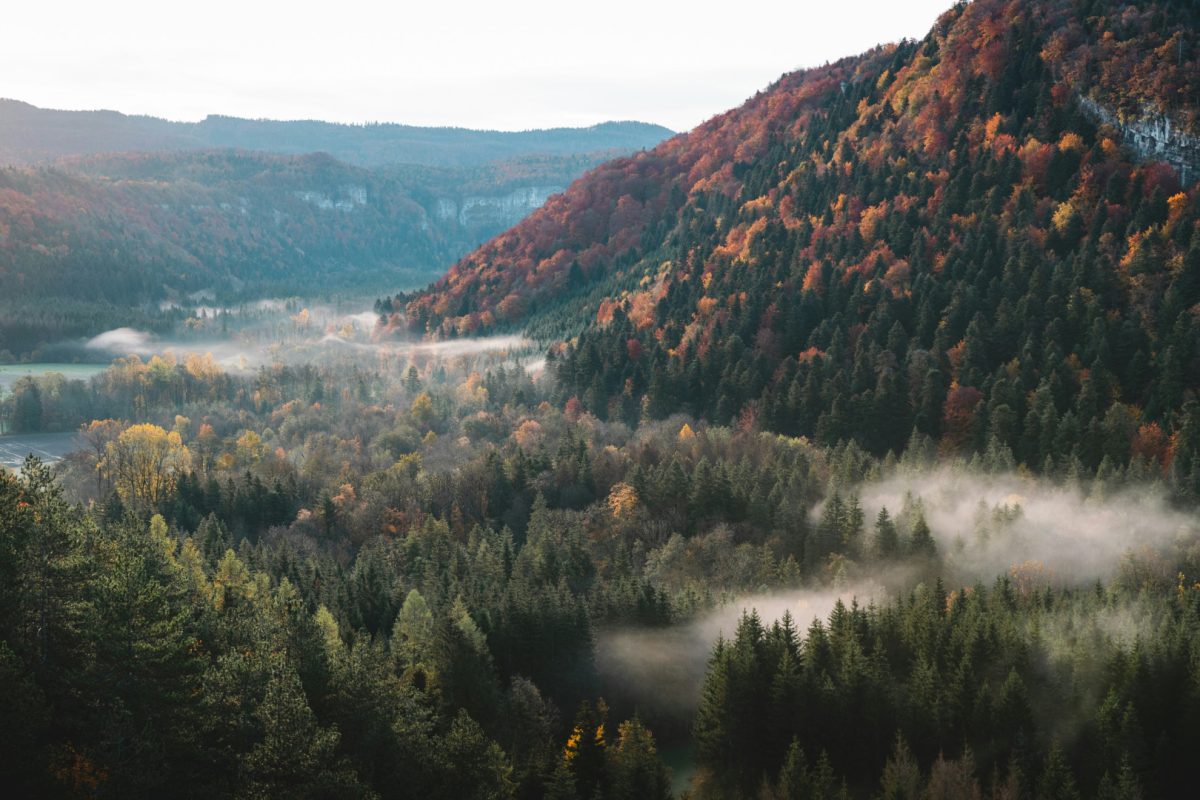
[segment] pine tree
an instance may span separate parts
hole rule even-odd
[[[908,550],[912,555],[923,558],[934,558],[937,554],[937,545],[933,538],[931,530],[926,522],[923,514],[919,513],[913,522],[909,541]]]
[[[285,796],[303,798],[344,797],[366,797],[370,794],[359,782],[354,770],[337,753],[340,736],[336,728],[321,728],[311,710],[294,669],[278,658],[271,666],[271,673],[265,696],[255,714],[263,736],[252,750],[240,758],[240,798],[271,798]]]
[[[161,516],[153,516],[148,530],[130,519],[111,532],[114,546],[103,553],[92,589],[95,597],[96,678],[92,688],[103,700],[105,762],[115,777],[109,786],[114,792],[136,794],[168,790],[161,782],[170,774],[169,763],[187,759],[195,721],[202,663],[198,657],[196,635],[189,625],[192,611],[183,573],[175,555],[176,543]]]
[[[921,795],[922,778],[919,767],[900,734],[897,733],[893,752],[885,765],[881,782],[882,800],[918,800]]]
[[[612,800],[667,800],[671,797],[670,776],[659,758],[652,734],[636,717],[619,725],[618,740],[615,746],[607,749],[609,789],[607,795]]]
[[[1047,754],[1035,793],[1036,800],[1078,800],[1080,796],[1070,769],[1059,746],[1055,743]]]
[[[885,507],[881,507],[875,523],[874,544],[875,553],[879,558],[888,559],[895,557],[899,551],[899,536],[896,526]]]

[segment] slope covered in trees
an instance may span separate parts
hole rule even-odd
[[[343,164],[325,155],[281,156],[232,151],[81,156],[39,168],[0,168],[0,349],[19,355],[39,345],[144,321],[130,316],[132,309],[182,299],[197,291],[218,302],[336,290],[372,293],[399,280],[418,286],[484,240],[512,224],[605,156],[596,154],[532,157],[458,169],[405,165],[369,170]]]
[[[587,170],[611,156],[654,145],[671,131],[644,123],[607,123],[589,128],[499,132],[386,125],[359,126],[212,117],[200,123],[181,123],[109,112],[52,111],[0,99],[0,350],[22,357],[40,346],[125,325],[161,327],[156,306],[196,292],[218,302],[321,291],[355,291],[368,295],[402,281],[413,287],[425,283],[460,256],[518,221]]]
[[[736,419],[830,443],[852,436],[874,453],[900,450],[913,430],[936,437],[946,451],[981,450],[993,440],[1033,469],[1116,469],[1135,457],[1151,457],[1193,493],[1200,484],[1200,414],[1193,402],[1200,382],[1198,189],[1182,185],[1175,169],[1123,147],[1127,124],[1165,117],[1194,141],[1200,84],[1199,18],[1194,4],[1105,0],[976,1],[948,11],[924,40],[881,48],[828,66],[788,75],[742,106],[650,151],[609,163],[461,262],[426,292],[393,300],[399,318],[412,329],[441,337],[516,326],[568,342],[551,348],[563,393],[603,418],[656,418],[683,409],[723,424]],[[1093,109],[1101,107],[1115,124],[1099,124]]]
[[[672,133],[662,126],[638,122],[607,122],[585,128],[560,128],[512,132],[411,126],[396,124],[349,125],[310,120],[280,121],[212,115],[199,122],[181,122],[109,111],[69,111],[39,108],[16,100],[0,99],[0,162],[10,164],[44,164],[66,156],[138,151],[153,152],[232,148],[288,154],[323,152],[348,163],[366,167],[401,163],[443,167],[477,166],[496,161],[529,156],[569,156],[581,153],[624,152],[652,146]]]

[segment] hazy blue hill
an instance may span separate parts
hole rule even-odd
[[[17,100],[0,100],[0,162],[11,164],[43,164],[64,156],[137,151],[172,151],[217,148],[231,148],[293,154],[324,151],[345,162],[367,167],[400,163],[436,166],[468,166],[531,155],[565,156],[596,152],[625,152],[651,147],[673,134],[662,126],[632,121],[608,122],[585,128],[560,128],[511,132],[385,124],[349,125],[309,120],[290,121],[254,120],[215,115],[194,123],[123,114],[113,111],[71,111],[44,109]]]
[[[22,353],[62,337],[93,333],[191,293],[229,299],[328,291],[380,292],[398,283],[416,286],[441,274],[454,260],[514,224],[600,162],[654,145],[672,132],[639,122],[610,122],[588,128],[504,132],[382,124],[358,126],[311,121],[282,122],[213,116],[195,124],[107,111],[55,111],[0,99],[0,350]]]
[[[414,286],[431,279],[464,253],[513,224],[602,159],[600,155],[533,157],[460,168],[401,165],[369,169],[342,163],[326,154],[280,155],[229,150],[77,156],[48,167],[0,168],[0,347],[19,354],[43,344],[124,324],[131,313],[200,292],[219,301],[346,290],[375,294],[399,281]]]

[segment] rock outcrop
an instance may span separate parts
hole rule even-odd
[[[563,186],[526,186],[516,188],[502,195],[467,196],[458,201],[448,198],[439,198],[434,211],[440,220],[447,221],[453,220],[463,227],[493,226],[508,227],[515,224],[542,205],[551,195],[563,190]]]
[[[1084,112],[1097,122],[1108,125],[1120,132],[1123,143],[1137,153],[1141,159],[1162,161],[1173,167],[1179,175],[1182,184],[1189,185],[1200,177],[1200,137],[1194,136],[1173,123],[1168,116],[1160,112],[1148,110],[1137,118],[1123,119],[1115,112],[1089,97],[1080,97],[1080,105]]]

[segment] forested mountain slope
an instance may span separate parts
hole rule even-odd
[[[587,152],[625,152],[655,145],[672,132],[662,126],[638,122],[607,122],[585,128],[562,128],[511,132],[413,126],[396,124],[348,125],[311,120],[279,121],[212,115],[199,122],[181,122],[109,111],[70,111],[39,108],[16,100],[0,99],[0,164],[44,164],[66,156],[138,151],[151,152],[231,148],[290,154],[324,151],[340,160],[363,167],[400,163],[445,167],[472,166],[531,155],[569,156]]]
[[[362,271],[382,267],[419,273],[434,270],[491,233],[523,216],[524,207],[491,219],[438,213],[441,204],[462,204],[466,198],[501,198],[514,188],[543,186],[546,193],[588,167],[589,157],[518,162],[460,171],[410,167],[371,171],[346,165],[324,155],[280,156],[231,151],[162,154],[140,153],[71,160],[54,168],[0,170],[0,217],[5,229],[0,245],[7,257],[1,284],[7,297],[73,295],[136,303],[177,292],[208,290],[218,294],[246,283],[303,283],[320,270]]]
[[[612,156],[654,145],[672,132],[657,125],[617,121],[585,128],[504,132],[394,125],[349,125],[210,117],[194,124],[107,112],[54,111],[0,99],[0,352],[26,356],[40,346],[122,325],[154,326],[158,304],[198,293],[221,302],[283,294],[354,290],[367,294],[398,284],[421,285],[485,240],[516,223],[587,170]]]
[[[551,350],[564,392],[601,417],[659,417],[683,409],[722,424],[736,420],[829,443],[852,436],[876,454],[901,449],[914,429],[938,437],[946,451],[982,449],[994,440],[1034,469],[1114,469],[1137,457],[1157,462],[1194,491],[1200,471],[1200,416],[1193,401],[1200,384],[1200,239],[1195,185],[1200,82],[1199,13],[1193,4],[1099,0],[978,1],[949,10],[926,37],[787,76],[743,105],[657,147],[595,170],[520,224],[466,258],[423,294],[396,297],[397,323],[443,338],[511,326],[570,341]]]
[[[323,154],[292,156],[226,150],[75,157],[48,167],[0,169],[0,349],[19,355],[43,344],[131,323],[130,308],[180,300],[195,292],[220,302],[323,291],[356,290],[368,294],[400,281],[419,286],[480,243],[518,221],[606,156],[595,154],[525,158],[470,167],[446,168],[406,165],[369,169],[343,164]]]

